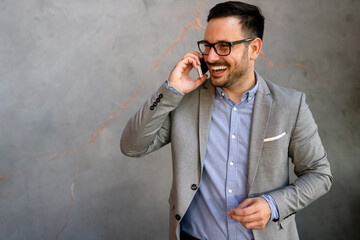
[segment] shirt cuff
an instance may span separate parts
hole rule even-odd
[[[275,221],[279,219],[279,215],[278,208],[275,201],[274,200],[270,195],[264,194],[260,196],[263,197],[268,203],[270,207],[271,211],[271,216],[270,221],[274,221],[275,219]]]
[[[174,92],[178,93],[182,95],[186,95],[175,88],[169,85],[169,81],[167,80],[166,79],[166,84],[167,88]]]

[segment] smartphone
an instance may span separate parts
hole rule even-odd
[[[200,78],[202,78],[204,74],[208,71],[208,68],[206,63],[203,57],[202,59],[201,57],[200,61],[201,65],[197,67],[198,74]]]

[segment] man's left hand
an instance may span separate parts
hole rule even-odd
[[[271,215],[271,210],[269,205],[265,199],[261,197],[254,198],[250,198],[246,199],[239,205],[236,208],[229,211],[228,215],[233,219],[240,222],[247,229],[251,229],[256,230],[265,228],[266,225],[270,219]]]

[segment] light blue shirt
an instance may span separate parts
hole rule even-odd
[[[241,223],[230,218],[226,213],[235,208],[248,197],[247,189],[248,167],[248,158],[250,137],[251,121],[255,97],[258,87],[258,80],[254,88],[243,94],[241,100],[238,104],[234,104],[227,96],[225,92],[220,88],[216,88],[216,92],[211,121],[202,177],[200,185],[198,190],[185,215],[181,221],[181,226],[182,230],[195,237],[202,239],[214,239],[218,240],[225,239],[253,239],[252,231],[244,228]],[[268,195],[262,195],[268,202],[272,213],[271,220],[278,218],[278,212],[275,201]],[[178,90],[170,87],[174,91]]]

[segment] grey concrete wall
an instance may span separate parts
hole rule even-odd
[[[200,0],[176,0],[109,0],[99,1],[62,0],[0,0],[0,239],[166,239],[168,234],[168,207],[167,200],[171,182],[171,166],[169,146],[141,159],[129,159],[119,152],[119,139],[127,120],[138,108],[167,78],[174,65],[188,51],[196,50],[196,41],[202,38],[204,31],[189,27],[182,37],[185,26],[195,21]],[[263,51],[270,63],[260,56],[257,62],[257,71],[265,77],[284,86],[304,91],[315,118],[332,167],[335,181],[330,193],[297,214],[298,225],[301,239],[360,239],[360,204],[359,95],[360,21],[359,17],[360,1],[356,0],[250,0],[262,8],[267,20]],[[205,0],[200,10],[199,21],[204,26],[208,10],[219,1]]]

